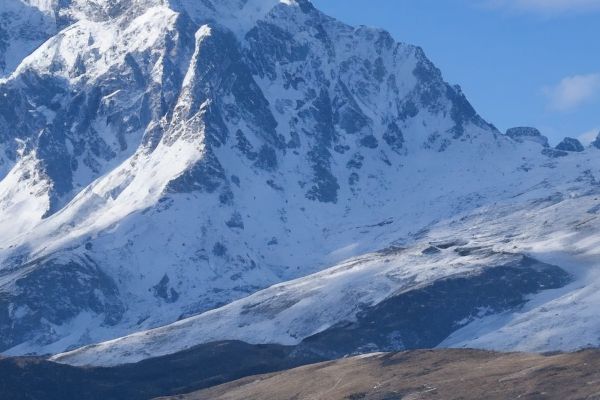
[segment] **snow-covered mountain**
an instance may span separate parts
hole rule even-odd
[[[580,157],[573,155],[540,165],[513,172],[511,180],[521,181],[502,197],[490,190],[465,202],[476,203],[472,209],[449,214],[420,231],[393,241],[394,235],[382,228],[381,242],[393,244],[376,252],[357,256],[319,273],[277,285],[225,306],[163,327],[59,355],[55,360],[80,365],[89,364],[112,365],[176,351],[220,339],[244,340],[253,343],[282,343],[313,351],[318,350],[333,358],[354,352],[429,347],[474,347],[512,351],[572,350],[598,345],[599,321],[594,316],[598,298],[596,266],[600,255],[598,231],[599,187],[593,176],[600,173],[597,150],[591,150]],[[401,220],[389,223],[390,231],[400,231]],[[595,164],[594,172],[581,166]]]
[[[10,354],[55,353],[169,324],[176,324],[58,357],[72,363],[113,363],[167,353],[211,340],[242,339],[251,342],[296,343],[348,321],[360,322],[359,314],[398,296],[453,278],[486,283],[488,268],[510,285],[494,299],[473,298],[451,316],[458,318],[443,329],[455,345],[476,338],[487,347],[480,330],[505,334],[507,347],[527,347],[528,339],[517,336],[518,315],[529,312],[528,323],[545,328],[546,345],[539,341],[528,347],[560,348],[538,307],[541,298],[561,302],[561,294],[585,296],[594,262],[599,160],[596,147],[582,150],[570,139],[555,149],[534,129],[518,128],[503,135],[478,115],[457,86],[448,85],[420,48],[397,42],[385,31],[345,25],[319,12],[308,0],[98,0],[36,1],[15,0],[0,5],[2,47],[4,77],[0,81],[0,350]],[[407,340],[395,338],[380,345],[389,347]],[[596,321],[583,319],[579,322],[593,330]],[[565,314],[576,303],[563,301]],[[525,276],[529,285],[512,284]],[[45,23],[30,24],[34,14]]]

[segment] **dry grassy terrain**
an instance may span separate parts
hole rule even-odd
[[[389,354],[377,354],[306,366],[278,373],[246,378],[230,383],[171,399],[198,400],[356,400],[485,399],[600,399],[600,351],[593,350],[559,355],[501,354],[471,350],[437,350]]]

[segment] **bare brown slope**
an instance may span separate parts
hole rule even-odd
[[[365,400],[478,399],[600,399],[600,351],[595,350],[549,356],[522,354],[501,354],[471,350],[434,350],[364,356],[302,367],[284,372],[247,378],[191,394],[172,398],[180,400]]]

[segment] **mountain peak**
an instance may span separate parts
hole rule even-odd
[[[550,162],[533,146],[517,146],[480,117],[459,88],[445,82],[441,73],[419,48],[397,42],[382,30],[345,25],[316,11],[308,0],[73,0],[14,2],[26,11],[53,10],[58,22],[53,33],[35,36],[45,44],[30,53],[9,78],[0,80],[0,262],[0,351],[11,349],[14,353],[55,352],[168,323],[236,300],[278,283],[307,276],[350,257],[369,254],[389,245],[392,254],[420,239],[424,242],[389,267],[411,265],[445,275],[449,259],[457,266],[492,265],[489,259],[471,257],[492,255],[497,265],[512,246],[508,241],[496,254],[477,243],[450,251],[437,267],[428,263],[425,242],[436,241],[435,226],[443,222],[468,223],[460,217],[489,202],[522,201],[519,193],[537,186],[537,179],[558,163],[577,162],[577,153]],[[386,270],[385,263],[373,265],[371,290],[357,281],[357,294],[394,292],[406,283],[419,281],[409,271]],[[510,132],[514,139],[541,138],[538,131]],[[322,314],[329,319],[302,318],[322,328],[339,317]],[[266,303],[247,307],[250,313],[274,310]],[[349,306],[382,300],[352,297]],[[295,304],[308,305],[292,294],[285,310]],[[302,322],[297,338],[314,329]],[[456,238],[473,237],[466,227]],[[1,23],[12,24],[14,15],[6,15]]]
[[[62,12],[66,9],[77,19],[88,18],[99,20],[116,17],[129,10],[143,10],[157,6],[165,6],[179,12],[186,12],[195,22],[202,23],[212,20],[226,26],[236,32],[244,32],[248,30],[278,4],[291,5],[297,5],[297,0],[68,0],[60,5]],[[25,0],[29,1],[43,1],[41,0]]]
[[[208,21],[215,21],[233,31],[239,37],[243,37],[248,31],[254,27],[257,21],[263,18],[275,7],[280,4],[291,6],[298,5],[297,0],[193,0],[167,0],[171,7],[178,11],[184,11],[188,13],[192,19],[199,23],[204,23]]]

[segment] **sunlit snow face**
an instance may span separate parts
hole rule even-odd
[[[295,4],[295,0],[205,0],[200,1],[194,0],[170,0],[172,6],[176,9],[182,8],[201,22],[208,20],[214,20],[235,32],[239,37],[243,37],[256,23],[278,4],[282,3],[287,5],[291,5]]]

